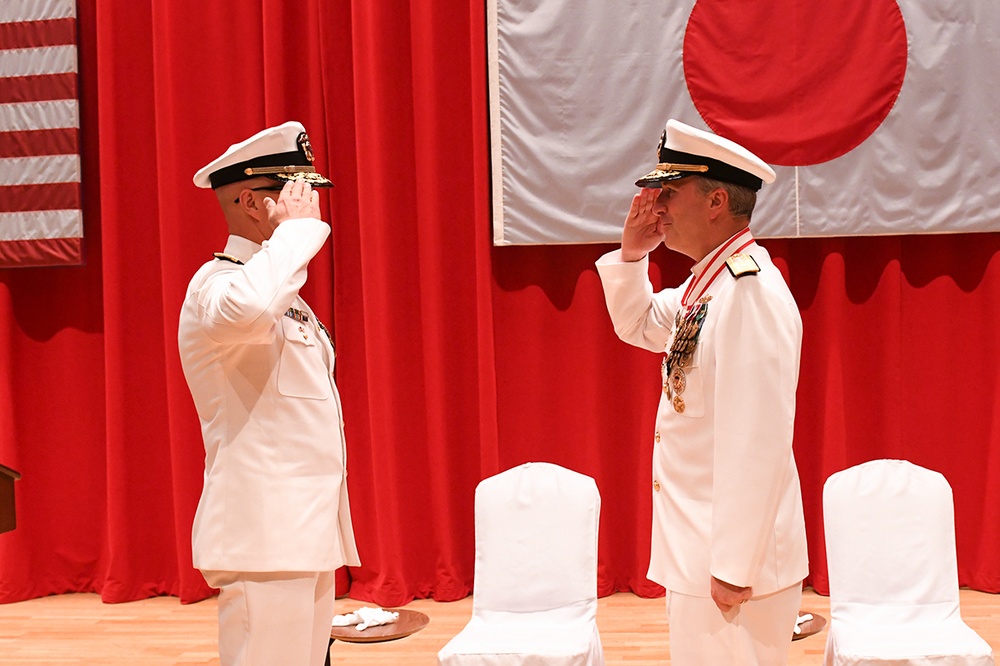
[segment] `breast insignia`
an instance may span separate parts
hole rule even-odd
[[[759,273],[760,269],[753,257],[747,254],[739,253],[735,253],[726,260],[726,266],[734,278],[738,278]]]

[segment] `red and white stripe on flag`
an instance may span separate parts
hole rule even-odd
[[[79,143],[76,0],[4,0],[0,5],[0,268],[34,266],[77,265],[82,264],[82,224]]]

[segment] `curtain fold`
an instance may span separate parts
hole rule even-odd
[[[355,440],[352,419],[348,419],[349,457],[352,503],[363,561],[369,563],[352,573],[352,594],[386,605],[398,604],[417,595],[451,601],[468,595],[472,582],[472,497],[482,472],[499,472],[483,459],[479,444],[496,442],[489,335],[490,313],[488,297],[488,230],[476,214],[488,197],[485,153],[473,154],[469,147],[484,140],[485,119],[473,113],[473,98],[484,94],[470,86],[483,64],[455,54],[469,54],[483,38],[475,32],[482,13],[456,3],[410,3],[407,11],[386,3],[357,3],[352,9],[357,166],[358,230],[355,249],[345,249],[336,224],[334,241],[343,252],[358,251],[356,270],[338,274],[337,285],[344,304],[338,311],[338,335],[347,334],[341,346],[345,408],[350,415],[354,394],[366,397],[367,415],[358,413],[369,441]],[[364,375],[350,369],[363,361]]]
[[[348,442],[348,479],[362,566],[339,572],[338,590],[356,599],[393,607],[416,597],[455,600],[470,593],[474,580],[474,490],[481,479],[527,461],[553,462],[595,477],[602,496],[599,593],[627,590],[654,597],[663,591],[645,578],[649,541],[652,431],[659,392],[659,356],[626,346],[614,336],[593,262],[613,246],[492,247],[484,5],[456,0],[324,0],[206,3],[189,0],[81,0],[79,7],[83,188],[86,266],[0,271],[0,462],[23,472],[17,487],[18,528],[0,536],[0,603],[72,591],[95,591],[110,603],[169,593],[191,603],[213,593],[191,566],[190,528],[201,487],[204,455],[198,421],[180,369],[176,346],[177,317],[188,280],[228,235],[212,193],[194,188],[190,176],[229,145],[265,127],[296,118],[306,124],[321,169],[337,184],[320,198],[333,238],[310,266],[305,296],[335,336]],[[826,592],[821,495],[828,474],[872,458],[901,457],[942,472],[954,487],[960,581],[977,589],[1000,592],[1000,348],[997,344],[1000,234],[763,241],[787,274],[805,326],[795,443],[805,502],[814,587]],[[657,287],[680,283],[691,262],[660,250],[650,268]],[[623,217],[631,192],[622,192]]]

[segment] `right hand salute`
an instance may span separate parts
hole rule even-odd
[[[303,180],[293,180],[285,183],[276,202],[268,196],[263,200],[267,214],[267,220],[272,229],[277,227],[280,223],[288,219],[305,218],[311,218],[320,219],[319,196],[318,192],[314,190],[309,183]]]
[[[660,189],[643,188],[634,197],[624,224],[621,247],[622,260],[631,262],[640,260],[659,245],[664,239],[665,235],[662,218],[665,211],[663,206],[657,202],[661,193]]]

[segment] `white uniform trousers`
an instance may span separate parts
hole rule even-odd
[[[232,572],[202,571],[210,586],[220,588],[218,603],[220,665],[225,666],[324,666],[328,652],[335,598],[335,572]]]
[[[667,604],[671,664],[675,666],[782,666],[786,663],[802,597],[801,583],[769,595],[755,597],[723,614],[710,597],[696,597],[668,591]]]

